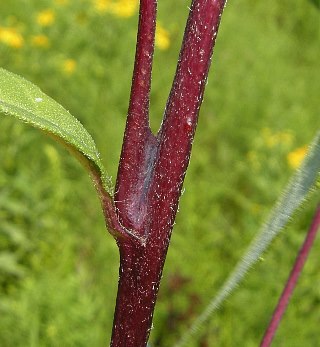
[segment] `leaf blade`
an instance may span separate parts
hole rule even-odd
[[[100,158],[100,155],[91,136],[86,130],[81,123],[59,104],[45,94],[36,86],[27,80],[4,69],[0,68],[0,112],[14,117],[26,123],[46,132],[51,135],[73,153],[82,164],[94,175],[99,175],[103,186],[110,195],[112,194],[111,181],[107,174]]]

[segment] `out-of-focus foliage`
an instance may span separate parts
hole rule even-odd
[[[311,1],[299,0],[293,5],[290,0],[262,2],[241,0],[229,1],[223,17],[194,145],[192,158],[165,268],[150,341],[152,346],[171,346],[219,288],[257,231],[287,180],[303,156],[305,146],[310,142],[319,126],[318,11]],[[0,345],[5,347],[28,346],[105,346],[110,336],[117,284],[118,254],[114,240],[106,233],[98,199],[84,170],[66,151],[36,131],[7,117],[0,117]],[[39,86],[80,120],[94,137],[108,171],[115,177],[126,115],[135,47],[137,15],[137,1],[51,0],[13,0],[0,2],[0,66],[23,76]],[[217,313],[198,342],[197,346],[257,346],[310,221],[316,199],[309,202],[309,210],[299,216],[275,243],[264,259],[253,271],[242,286]],[[159,18],[151,106],[152,128],[157,129],[172,80],[189,4],[184,1],[161,0],[159,4]],[[317,343],[320,298],[317,256],[320,246],[318,241],[311,255],[275,342],[275,346],[311,346]]]
[[[190,329],[186,330],[178,343],[173,346],[177,347],[181,347],[194,340],[200,334],[201,330],[212,317],[217,310],[223,305],[226,300],[239,286],[251,268],[259,262],[261,258],[268,249],[272,242],[294,217],[298,211],[303,211],[306,204],[313,195],[319,196],[320,180],[320,130],[309,147],[304,159],[291,178],[289,183],[281,193],[279,198],[272,208],[271,212],[259,232],[250,244],[243,256],[238,262],[230,275],[218,291],[212,298],[209,303],[200,315],[194,321]],[[296,151],[301,151],[301,148]]]

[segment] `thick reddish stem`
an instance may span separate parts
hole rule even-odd
[[[157,137],[151,134],[148,121],[149,94],[153,46],[155,10],[155,1],[141,1],[136,60],[128,118],[119,168],[115,198],[115,202],[121,225],[133,235],[139,236],[134,238],[130,236],[117,238],[120,254],[120,268],[118,292],[111,346],[116,347],[143,347],[147,344],[158,289],[172,229],[176,215],[181,189],[188,164],[199,111],[210,65],[213,47],[225,2],[225,0],[194,0],[191,7],[175,77],[166,108],[163,122]],[[154,17],[146,19],[147,13]]]
[[[296,260],[285,287],[280,298],[271,320],[260,345],[260,347],[266,347],[270,346],[282,317],[287,307],[289,301],[308,256],[320,226],[320,205],[319,205],[314,216],[312,224],[309,230],[305,240],[300,250]]]
[[[148,340],[149,334],[151,329],[153,313],[160,282],[164,260],[162,248],[155,245],[139,246],[126,242],[119,243],[120,255],[120,277],[116,307],[111,345],[113,347],[142,347],[146,345]]]

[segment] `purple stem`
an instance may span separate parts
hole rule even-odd
[[[317,233],[319,229],[320,223],[320,205],[319,205],[313,218],[313,220],[310,228],[303,244],[299,252],[294,265],[292,269],[285,287],[280,298],[271,320],[260,345],[260,347],[266,347],[270,346],[282,317],[287,307],[289,301],[301,272],[309,254]]]
[[[130,102],[117,180],[114,205],[107,199],[103,202],[107,223],[111,224],[112,233],[115,237],[120,251],[120,265],[118,291],[111,342],[111,347],[142,347],[146,345],[151,327],[154,308],[171,233],[175,218],[182,186],[189,159],[200,107],[205,87],[215,41],[225,0],[193,0],[186,28],[176,73],[165,111],[164,120],[157,136],[152,135],[149,125],[149,99],[156,13],[156,0],[141,0],[135,65],[134,69]]]

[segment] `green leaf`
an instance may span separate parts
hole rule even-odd
[[[19,76],[0,68],[0,112],[13,116],[22,121],[44,131],[61,143],[76,156],[79,161],[88,169],[96,183],[102,183],[103,188],[111,195],[111,182],[101,161],[99,153],[92,138],[80,122],[59,104],[42,92],[39,88],[23,78]]]
[[[288,223],[297,211],[302,209],[310,197],[312,193],[318,192],[320,187],[320,131],[316,136],[309,149],[308,153],[301,166],[295,173],[272,210],[270,216],[248,248],[243,257],[238,263],[231,274],[222,286],[214,298],[209,303],[205,309],[194,322],[190,328],[185,332],[180,340],[174,347],[179,347],[183,346],[187,343],[200,331],[204,324],[221,305],[224,301],[237,287],[252,266],[258,261],[265,250],[266,250],[273,240]]]

